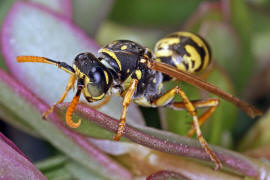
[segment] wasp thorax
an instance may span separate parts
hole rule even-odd
[[[128,52],[132,53],[141,54],[144,52],[145,48],[139,44],[134,42],[130,40],[116,40],[118,41],[114,41],[103,48],[113,51],[121,51]]]

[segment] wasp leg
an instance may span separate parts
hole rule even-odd
[[[32,62],[43,63],[55,65],[59,68],[65,71],[70,74],[74,74],[74,72],[75,72],[73,68],[67,64],[63,62],[55,61],[44,57],[32,56],[17,56],[17,62],[23,63],[24,62]]]
[[[118,127],[117,134],[114,136],[114,140],[118,141],[123,134],[125,127],[126,116],[127,110],[128,107],[132,98],[137,87],[138,81],[137,79],[132,79],[128,89],[127,90],[124,94],[124,95],[122,103],[123,108],[122,111],[119,124]]]
[[[49,114],[52,113],[56,105],[62,103],[66,97],[71,88],[73,88],[73,87],[75,83],[76,78],[75,74],[74,74],[70,76],[69,80],[64,92],[59,100],[53,105],[45,112],[44,112],[42,116],[45,120]]]
[[[222,167],[222,165],[220,161],[213,151],[211,150],[206,141],[202,135],[199,124],[197,114],[197,112],[195,108],[186,95],[184,91],[183,91],[178,87],[176,85],[176,87],[170,90],[157,99],[153,101],[153,105],[159,106],[163,106],[164,105],[169,101],[176,95],[180,95],[183,100],[183,103],[188,112],[192,115],[193,119],[193,125],[196,132],[197,138],[198,138],[201,145],[209,156],[213,162],[215,162],[216,167],[215,168],[216,170]]]
[[[68,126],[72,128],[76,128],[80,126],[81,122],[80,118],[77,123],[74,123],[72,117],[72,115],[77,105],[78,104],[82,89],[84,88],[84,80],[82,79],[80,79],[78,80],[77,91],[71,102],[68,107],[66,113],[66,122]]]
[[[208,118],[209,118],[216,109],[219,104],[219,99],[214,98],[212,99],[200,100],[190,101],[196,109],[197,108],[208,108],[198,119],[200,127]],[[166,106],[176,110],[180,110],[185,109],[185,104],[182,102],[172,102],[167,105]],[[188,130],[187,136],[190,137],[195,133],[195,130],[193,126],[192,127],[189,131]]]

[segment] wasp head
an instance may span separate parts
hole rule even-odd
[[[80,78],[84,79],[84,83],[85,87],[83,93],[84,91],[84,95],[89,102],[92,102],[100,100],[104,97],[110,87],[112,83],[112,76],[111,74],[106,67],[102,64],[100,60],[92,54],[88,52],[84,53],[82,53],[76,56],[73,65],[76,74],[78,78]]]

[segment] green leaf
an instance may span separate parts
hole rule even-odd
[[[73,18],[76,24],[86,31],[89,35],[94,36],[97,32],[98,29],[111,10],[113,6],[114,2],[114,0],[75,0],[77,1],[73,1]]]
[[[246,151],[250,149],[253,149],[261,147],[269,144],[270,140],[270,130],[269,132],[270,126],[270,112],[268,109],[268,112],[256,122],[256,123],[248,132],[241,141],[241,142],[238,148],[239,148],[240,151]]]
[[[24,179],[28,179],[43,180],[47,179],[41,173],[25,156],[15,145],[0,132],[0,150],[1,148],[0,155],[0,162],[1,160],[0,167],[0,175],[1,179],[19,179],[17,180]]]
[[[104,180],[104,178],[95,174],[80,164],[75,162],[67,157],[63,155],[57,155],[59,156],[51,157],[49,158],[39,162],[36,165],[46,176],[49,179],[68,179],[73,180],[71,179],[89,180],[87,179],[96,180]]]
[[[183,0],[171,0],[167,1],[159,0],[137,0],[135,1],[117,0],[111,14],[111,19],[114,21],[133,25],[154,26],[152,25],[158,26],[166,24],[166,26],[173,25],[178,25],[182,23],[186,18],[190,16],[193,11],[198,5],[201,2],[197,0],[191,0],[187,1]]]
[[[238,70],[233,76],[234,81],[236,82],[235,86],[238,93],[241,93],[246,85],[249,81],[249,79],[253,73],[253,70],[255,66],[256,68],[255,60],[251,50],[251,39],[253,36],[252,27],[252,23],[250,13],[251,12],[247,5],[244,1],[238,1],[232,0],[230,1],[231,5],[231,20],[234,27],[237,33],[238,37],[240,41],[240,45],[239,49],[241,49],[241,54],[239,57],[238,66],[237,64]]]

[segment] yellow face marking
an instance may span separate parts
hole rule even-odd
[[[103,92],[100,96],[94,97],[90,97],[95,100],[99,100],[103,98],[105,95]]]
[[[83,92],[85,97],[86,97],[92,100],[92,101],[95,100],[95,101],[100,100],[106,95],[103,93],[99,96],[95,97],[90,94],[87,88],[85,88]]]
[[[153,83],[156,83],[157,81],[155,77],[153,80]]]
[[[85,80],[86,85],[88,83],[90,83],[90,80],[87,75],[82,72],[74,65],[73,66],[73,67],[75,71],[76,76],[80,78],[84,78]]]
[[[103,49],[100,50],[100,52],[106,53],[114,59],[118,65],[118,66],[121,72],[122,69],[120,60],[116,57],[115,53],[111,51],[108,49],[103,48]]]
[[[124,50],[128,48],[126,47],[128,46],[124,45],[122,47],[121,45],[121,50]]]
[[[85,97],[92,98],[87,88],[85,88],[83,92]]]
[[[128,69],[127,72],[128,74],[130,71],[130,69]]]
[[[136,70],[135,72],[136,76],[138,79],[139,80],[140,80],[142,76],[142,72],[140,70]]]
[[[106,83],[107,85],[109,83],[109,79],[108,74],[106,71],[104,71]]]

